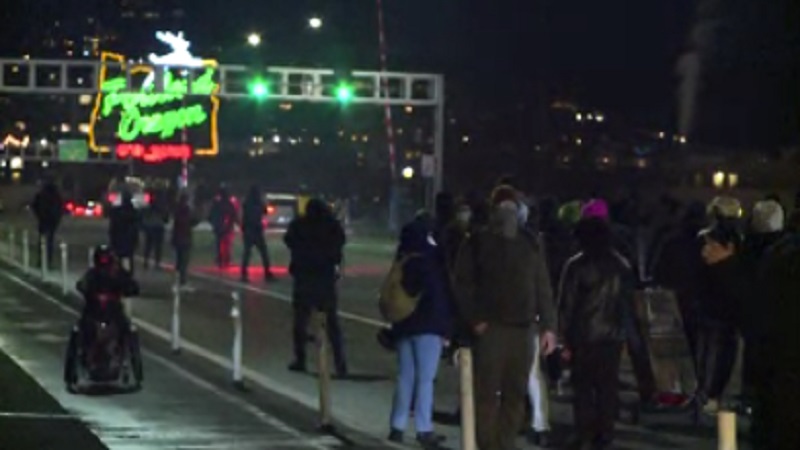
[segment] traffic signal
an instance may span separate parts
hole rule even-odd
[[[262,79],[259,78],[252,80],[248,87],[249,93],[251,97],[261,100],[267,98],[270,94],[270,90],[269,83]]]
[[[338,101],[344,104],[349,103],[353,99],[354,95],[354,88],[346,83],[340,83],[335,90],[335,95]]]

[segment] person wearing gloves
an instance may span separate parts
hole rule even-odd
[[[489,227],[471,235],[460,252],[456,263],[454,283],[459,310],[474,334],[476,409],[478,446],[483,450],[503,450],[515,448],[517,435],[523,424],[528,381],[534,352],[532,347],[538,319],[538,325],[543,353],[549,355],[556,349],[555,314],[547,266],[538,242],[522,231],[519,225],[519,210],[516,191],[508,187],[499,187],[492,195],[492,209]]]

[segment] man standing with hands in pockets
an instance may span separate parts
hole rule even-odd
[[[548,271],[543,253],[535,237],[520,228],[518,224],[519,205],[515,189],[501,186],[493,192],[491,221],[489,229],[473,234],[460,249],[455,271],[455,289],[459,308],[475,335],[475,371],[477,439],[480,450],[510,450],[516,448],[517,435],[524,423],[529,373],[532,365],[534,334],[539,332],[543,355],[550,355],[556,348],[556,315]]]

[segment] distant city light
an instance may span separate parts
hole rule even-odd
[[[309,26],[313,29],[319,29],[323,26],[323,22],[321,18],[316,16],[309,18]]]
[[[410,179],[414,177],[414,168],[410,166],[406,166],[402,171],[402,177],[406,179]]]
[[[594,119],[594,115],[592,114],[588,114],[587,116],[587,120],[589,121],[593,121]]]
[[[684,136],[680,136],[679,138],[679,142],[682,144],[686,144],[688,141],[686,137]]]
[[[595,118],[597,122],[601,123],[604,122],[604,115],[600,114],[597,114]]]
[[[48,168],[49,166],[49,162],[47,161],[42,161],[41,166],[44,168]]]
[[[712,179],[714,187],[720,189],[724,187],[725,179],[726,176],[724,172],[720,171],[718,171],[713,174],[713,179]]]
[[[282,143],[281,142],[281,138],[280,135],[277,135],[277,134],[273,136],[273,143],[278,144]]]
[[[410,105],[405,107],[405,111],[408,115],[409,114],[413,113],[414,109],[412,105],[411,107]]]
[[[470,142],[470,137],[467,135],[466,135],[462,137],[462,141],[465,145],[466,144]]]
[[[739,178],[738,174],[734,173],[729,173],[728,176],[728,184],[730,188],[736,188],[738,185]]]
[[[47,147],[49,143],[47,139],[46,138],[42,138],[40,141],[40,145],[43,147]]]
[[[317,137],[314,137],[313,140],[313,142],[315,146],[319,146],[321,144],[321,140]]]
[[[261,45],[262,41],[261,35],[257,33],[252,33],[248,35],[247,40],[248,45],[255,47]]]
[[[665,132],[662,131],[658,133],[659,140],[660,139],[664,139],[666,135]]]
[[[576,113],[575,118],[576,121],[581,122],[583,119],[583,115],[580,113]]]
[[[23,168],[24,162],[22,158],[18,156],[14,156],[10,161],[10,166],[12,170],[19,170]]]
[[[583,142],[581,138],[576,138],[576,140],[575,141],[578,146],[582,145]]]

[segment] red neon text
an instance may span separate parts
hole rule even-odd
[[[146,144],[119,144],[116,149],[117,157],[121,159],[139,159],[148,163],[157,163],[169,160],[177,160],[190,159],[192,156],[192,147],[186,144],[153,144],[147,145]]]

